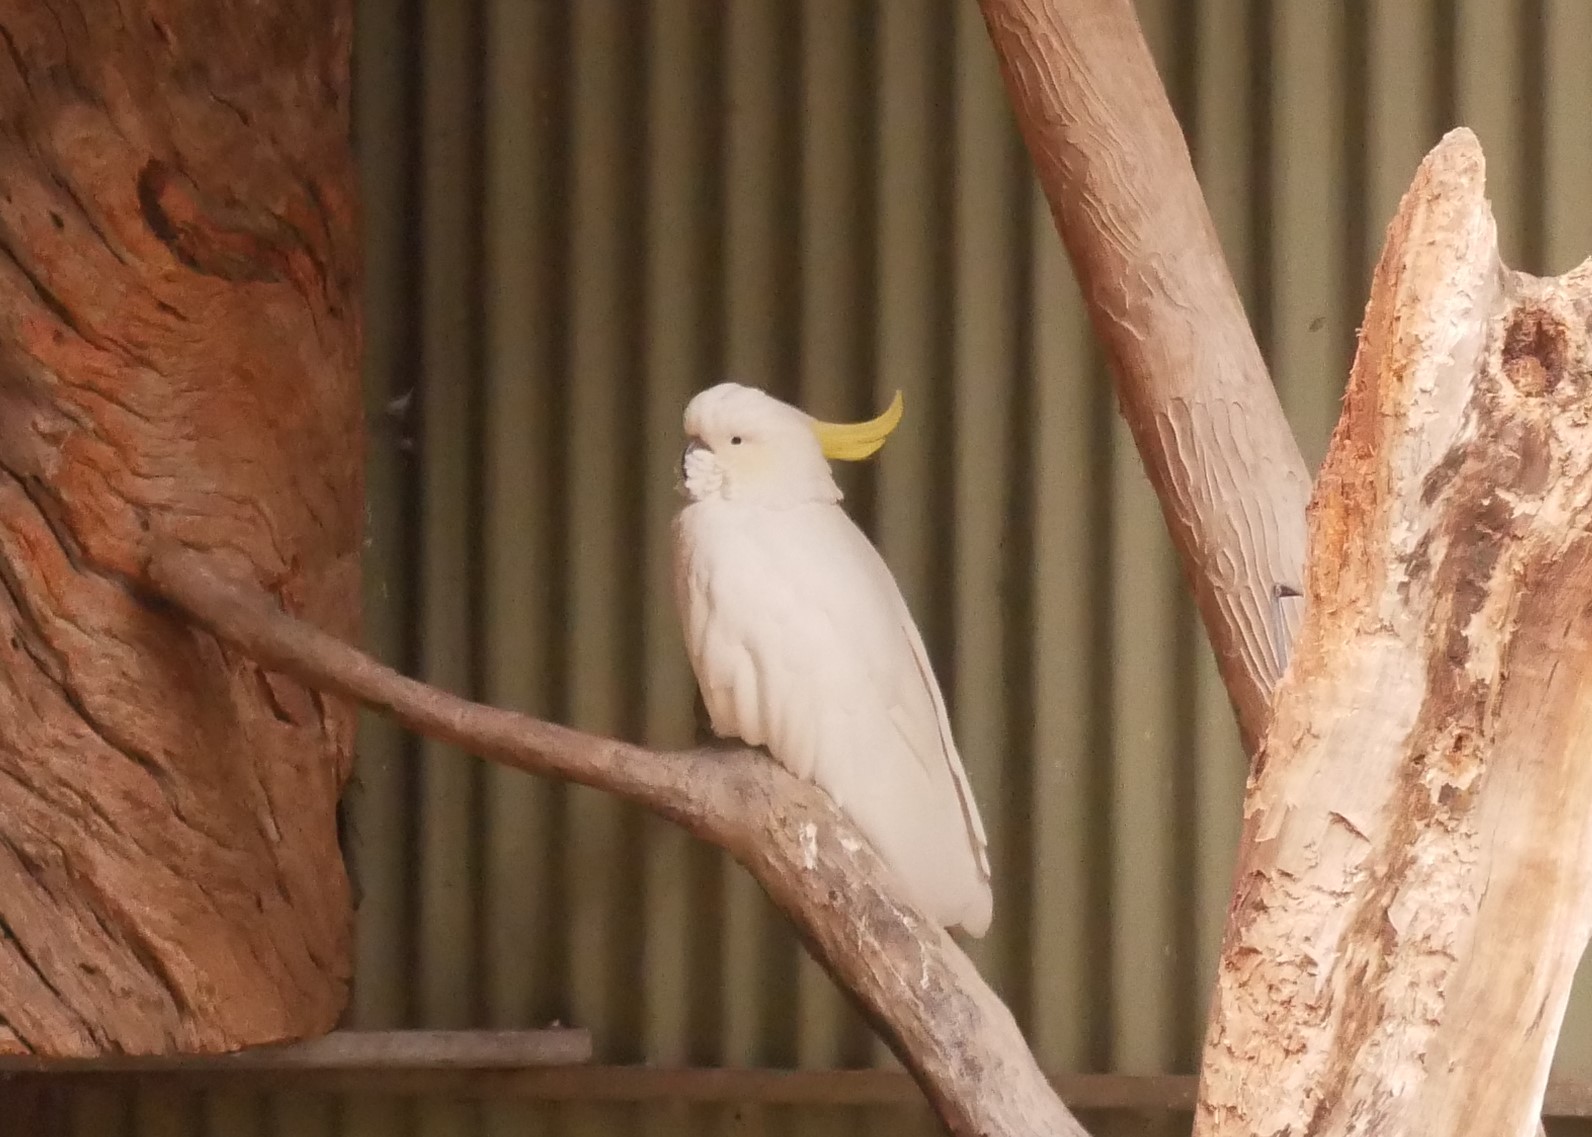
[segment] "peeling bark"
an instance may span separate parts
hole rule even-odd
[[[1552,280],[1506,270],[1483,192],[1483,158],[1472,134],[1456,130],[1426,158],[1394,221],[1377,271],[1343,412],[1312,500],[1306,618],[1246,795],[1246,832],[1208,1035],[1196,1127],[1197,1134],[1534,1134],[1554,1048],[1592,911],[1592,464],[1592,262]]]
[[[345,1001],[351,914],[335,826],[336,801],[351,763],[354,714],[151,608],[132,592],[155,539],[202,548],[319,625],[357,634],[362,500],[355,183],[347,138],[351,17],[348,0],[151,0],[131,7],[104,0],[0,0],[0,1050],[57,1056],[221,1050],[319,1033],[333,1025]]]

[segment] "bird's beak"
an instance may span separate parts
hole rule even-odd
[[[694,437],[689,439],[682,452],[679,468],[680,475],[682,480],[687,476],[687,462],[691,454],[696,451],[704,448],[704,444]]]
[[[880,449],[888,436],[900,422],[904,409],[903,394],[898,390],[886,410],[876,418],[856,423],[831,423],[813,419],[812,427],[820,442],[825,457],[832,460],[859,461],[868,458]]]

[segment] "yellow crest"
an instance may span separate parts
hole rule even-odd
[[[876,418],[856,423],[832,423],[813,419],[812,427],[820,442],[825,457],[832,460],[859,461],[868,458],[880,449],[888,436],[900,422],[904,409],[903,394],[898,390],[886,410]]]

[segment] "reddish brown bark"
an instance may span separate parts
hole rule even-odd
[[[52,1055],[219,1050],[317,1033],[333,1025],[343,1005],[349,969],[350,905],[335,828],[335,805],[351,761],[354,718],[351,708],[277,676],[141,598],[137,586],[154,539],[203,549],[317,625],[357,635],[362,505],[355,181],[348,141],[349,0],[148,0],[144,2],[0,0],[0,773],[0,1048]]]

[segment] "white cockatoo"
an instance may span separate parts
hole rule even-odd
[[[687,650],[716,735],[763,746],[790,772],[823,788],[865,836],[893,873],[904,897],[941,924],[981,938],[991,921],[992,898],[986,836],[922,640],[895,579],[874,547],[845,512],[827,460],[862,460],[877,451],[902,416],[901,395],[878,419],[856,424],[827,424],[754,388],[726,382],[696,394],[684,412],[686,447],[680,470],[686,499],[674,523],[675,589]]]

